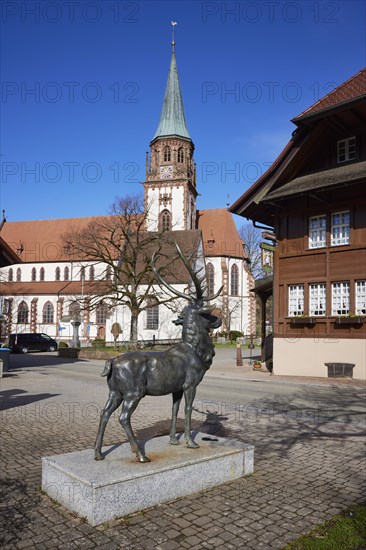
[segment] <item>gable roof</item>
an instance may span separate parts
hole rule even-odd
[[[351,78],[292,120],[298,127],[293,133],[291,139],[267,171],[232,204],[229,211],[263,223],[269,223],[268,218],[270,211],[268,203],[272,199],[280,198],[282,188],[271,191],[285,170],[293,163],[311,135],[305,122],[315,121],[330,114],[333,110],[344,109],[354,105],[362,108],[366,100],[366,69],[363,69]],[[305,176],[300,178],[291,178],[291,182],[286,182],[287,188],[293,195],[300,189],[299,184],[304,188],[309,183],[314,184],[309,177]],[[324,176],[325,187],[331,185],[339,179],[341,171],[331,171]],[[356,175],[363,166],[353,168],[352,174],[344,174],[349,182],[357,179]],[[264,203],[268,199],[267,205]]]
[[[364,68],[345,82],[336,88],[331,92],[319,100],[292,120],[296,124],[309,117],[322,111],[334,108],[363,97],[366,96],[366,68]]]
[[[232,215],[227,209],[207,209],[207,210],[197,210],[198,229],[202,231],[204,248],[204,253],[206,257],[213,256],[233,257],[243,259],[245,258],[242,239],[240,237]]]
[[[3,226],[2,235],[7,242],[11,250],[15,252],[22,249],[19,260],[25,263],[50,262],[70,262],[70,256],[63,246],[62,236],[73,230],[82,230],[97,220],[107,220],[107,216],[101,217],[64,218],[49,220],[23,221],[17,222],[8,222]],[[210,210],[201,210],[197,211],[198,223],[198,232],[202,232],[202,237],[204,245],[204,252],[206,256],[226,256],[244,258],[243,243],[240,238],[232,216],[226,209],[214,209]],[[188,243],[193,244],[189,235],[193,235],[197,231],[175,231],[171,234],[177,237],[181,243],[186,238]]]
[[[15,222],[7,222],[2,231],[2,235],[6,240],[11,248],[14,252],[18,251],[21,261],[27,263],[69,261],[71,260],[63,246],[62,235],[75,229],[81,230],[87,227],[89,223],[104,217],[85,217],[83,218],[65,218],[46,220],[25,221]]]

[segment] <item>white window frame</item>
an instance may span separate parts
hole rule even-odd
[[[359,315],[366,315],[366,280],[361,280],[363,281],[356,281],[355,286],[355,294],[356,314]]]
[[[348,138],[337,141],[337,162],[340,163],[351,161],[356,159],[356,138],[357,137],[353,136]]]
[[[348,210],[331,213],[331,246],[346,245],[350,243],[350,211]],[[337,215],[341,219],[335,220]],[[345,219],[346,215],[348,217]]]
[[[298,285],[289,285],[288,290],[288,315],[291,317],[301,316],[304,315],[304,287],[303,283]]]
[[[149,304],[147,308],[146,309],[146,329],[149,330],[158,330],[159,326],[159,304],[153,301],[152,301],[150,306]]]
[[[333,282],[332,285],[332,315],[339,316],[345,315],[349,315],[350,311],[350,282]]]
[[[310,316],[326,316],[326,283],[314,283],[309,285],[309,312]]]
[[[309,217],[309,248],[322,248],[326,246],[326,214],[321,215]]]

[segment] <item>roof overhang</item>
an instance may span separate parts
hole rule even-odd
[[[279,199],[285,199],[304,194],[307,194],[312,191],[317,192],[321,192],[336,187],[358,182],[365,179],[366,169],[366,161],[353,163],[323,171],[298,177],[280,187],[280,188],[267,194],[263,199],[263,203],[269,202]]]

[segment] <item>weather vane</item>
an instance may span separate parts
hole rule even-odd
[[[174,52],[174,48],[175,44],[174,35],[175,27],[177,24],[177,22],[173,21],[171,21],[172,29],[172,52]]]

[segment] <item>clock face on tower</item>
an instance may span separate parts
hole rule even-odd
[[[169,166],[161,166],[160,169],[160,177],[163,179],[168,179],[172,178],[173,174],[173,166],[171,165],[167,165]]]

